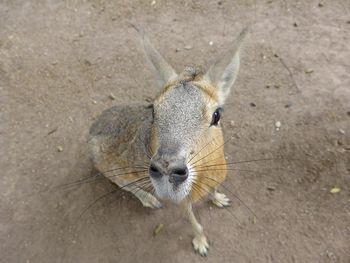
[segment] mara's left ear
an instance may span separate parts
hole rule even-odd
[[[170,82],[176,79],[177,75],[175,71],[172,67],[164,58],[153,46],[145,35],[143,35],[143,47],[149,61],[153,67],[154,71],[156,77],[160,87],[163,88],[164,84],[168,82]]]
[[[175,71],[172,67],[165,59],[153,46],[145,34],[144,30],[133,24],[130,25],[141,35],[141,37],[144,50],[144,51],[150,63],[151,64],[159,85],[162,89],[163,88],[165,83],[170,82],[177,78],[177,74]]]
[[[249,28],[243,29],[231,48],[226,52],[224,52],[223,56],[214,63],[209,69],[203,78],[208,81],[215,85],[218,90],[218,94],[219,104],[223,105],[226,99],[229,94],[238,74],[239,69],[240,61],[239,55],[241,47]]]

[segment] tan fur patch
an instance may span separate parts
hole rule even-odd
[[[222,132],[220,127],[216,128],[211,128],[214,129],[208,138],[202,140],[197,144],[197,148],[195,150],[196,157],[190,162],[191,168],[196,176],[195,180],[190,193],[191,200],[196,201],[201,199],[209,194],[211,194],[213,189],[214,189],[220,184],[224,181],[227,174],[225,157],[224,156],[224,142]]]

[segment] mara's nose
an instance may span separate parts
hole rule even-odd
[[[169,181],[172,183],[181,183],[185,181],[188,177],[189,172],[187,167],[185,166],[186,167],[177,168],[173,169],[170,174],[169,177]]]
[[[187,166],[181,166],[177,167],[174,167],[170,169],[169,170],[166,174],[169,176],[169,182],[178,184],[183,182],[188,178],[189,172]],[[157,166],[153,163],[152,163],[149,168],[150,176],[155,179],[159,179],[160,178],[164,175]]]

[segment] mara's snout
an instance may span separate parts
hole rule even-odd
[[[149,174],[153,185],[157,195],[162,199],[169,200],[173,202],[178,203],[184,199],[189,193],[191,188],[191,180],[188,166],[187,166],[185,158],[177,157],[178,156],[164,155],[157,154],[152,158],[149,170]]]

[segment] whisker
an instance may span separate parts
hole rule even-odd
[[[234,138],[232,137],[228,138],[230,139],[225,140],[223,144],[222,144],[211,152],[198,160],[197,160],[193,163],[192,164],[190,163],[188,164],[193,165],[197,163],[207,157],[215,152],[222,147],[231,140]]]
[[[201,176],[201,178],[209,179],[212,180],[212,181],[217,183],[232,195],[242,204],[243,204],[245,208],[246,206],[246,209],[248,209],[250,213],[256,217],[258,220],[258,218],[254,211],[244,202],[241,199],[237,194],[235,194],[229,189],[222,184],[219,183],[219,182],[212,178],[204,176]],[[208,185],[207,185],[208,187],[210,186]],[[205,184],[204,181],[203,183]]]
[[[151,186],[151,181],[149,180],[150,181],[143,182],[141,186],[138,186],[135,192],[132,193],[136,194],[138,191],[142,190],[146,192],[147,193],[149,193],[149,190],[147,189],[150,189],[152,185]]]
[[[221,166],[237,164],[246,163],[254,162],[267,161],[285,160],[289,160],[287,161],[294,160],[299,160],[301,159],[277,158],[263,158],[259,159],[243,160],[241,161],[231,162],[219,164],[208,165],[206,166],[202,166],[196,165],[198,166],[192,166],[192,168],[195,168],[200,167],[200,168],[216,166]]]
[[[141,136],[138,137],[139,141],[141,141],[142,145],[146,146],[145,147],[143,150],[146,155],[149,159],[151,159],[154,153],[153,152],[150,146],[150,142],[148,140],[148,143],[147,143],[141,139]],[[141,130],[140,134],[141,134],[145,133],[143,132],[143,128],[141,128]]]
[[[206,167],[197,167],[199,168],[198,170],[194,170],[192,169],[189,171],[198,172],[215,171],[235,171],[246,172],[250,172],[258,174],[263,174],[265,175],[267,173],[262,172],[262,170],[243,169],[239,168],[225,167],[227,168],[214,168],[216,167],[209,169],[201,169]],[[293,173],[295,172],[287,169],[286,169],[275,167],[270,167],[269,169],[271,170],[287,172]]]
[[[101,172],[98,174],[105,175],[103,174],[107,173],[119,170],[126,169],[139,168],[148,169],[148,167],[146,166],[128,166],[124,167],[116,168],[102,172]]]
[[[223,156],[219,156],[219,157],[212,159],[203,163],[202,165],[210,163],[210,162],[214,161],[218,159],[221,159],[222,157]],[[198,166],[192,166],[192,168],[202,167],[201,166],[201,165],[196,165]]]
[[[124,188],[145,180],[145,179],[149,179],[149,177],[144,177],[142,178],[141,178],[125,185],[123,187],[117,188],[104,194],[96,199],[96,200],[83,210],[81,214],[78,217],[75,224],[77,224],[77,223],[87,211],[95,205],[96,205],[97,202],[111,194],[112,194],[121,190],[124,189]]]
[[[211,192],[199,185],[195,182],[194,183],[193,181],[192,186],[200,190],[197,191],[203,190],[204,191],[213,198],[214,198],[213,194]],[[237,215],[234,215],[232,211],[228,209],[224,209],[224,210],[229,212],[237,221],[240,225],[241,223],[236,216]]]
[[[205,148],[216,139],[214,138],[211,140],[200,149],[188,162],[190,164],[193,159]]]
[[[253,172],[259,174],[265,174],[267,173],[262,173],[259,171],[252,170],[246,169],[230,168],[220,168],[216,169],[211,169],[197,170],[194,172],[200,172],[217,171],[238,171]]]
[[[101,172],[89,177],[85,178],[72,182],[53,187],[57,189],[58,188],[69,187],[83,184],[87,184],[101,180],[102,180],[105,178],[111,178],[119,176],[129,175],[134,173],[136,174],[149,171],[148,170],[148,169],[141,170],[124,173],[115,174],[108,176],[105,175],[105,173],[110,172],[112,172],[116,170],[120,170],[118,167],[117,169],[113,169],[103,173]],[[104,175],[104,177],[98,177],[102,175]]]
[[[149,179],[148,181],[146,180],[143,181],[143,179],[139,184],[135,184],[135,186],[131,185],[131,187],[134,187],[130,190],[133,192],[129,192],[134,196],[136,195],[134,194],[141,190],[146,190],[142,187],[148,187],[146,186],[152,182]],[[110,205],[113,201],[114,203],[114,200],[110,202],[106,205]],[[135,193],[134,190],[134,189],[136,189]]]
[[[218,157],[213,159],[205,162],[202,164],[206,164],[211,162],[212,161],[222,158],[222,156],[220,156]],[[233,136],[232,136],[228,139],[226,140],[229,140],[233,139]],[[190,165],[190,163],[193,158],[189,160],[188,162]],[[204,145],[206,146],[201,149],[201,150],[205,148],[205,147],[209,145],[207,144],[208,145]],[[206,155],[203,159],[207,157]],[[211,140],[214,141],[214,140],[215,139]],[[199,152],[196,154],[197,155]],[[209,155],[212,153],[208,154]]]

